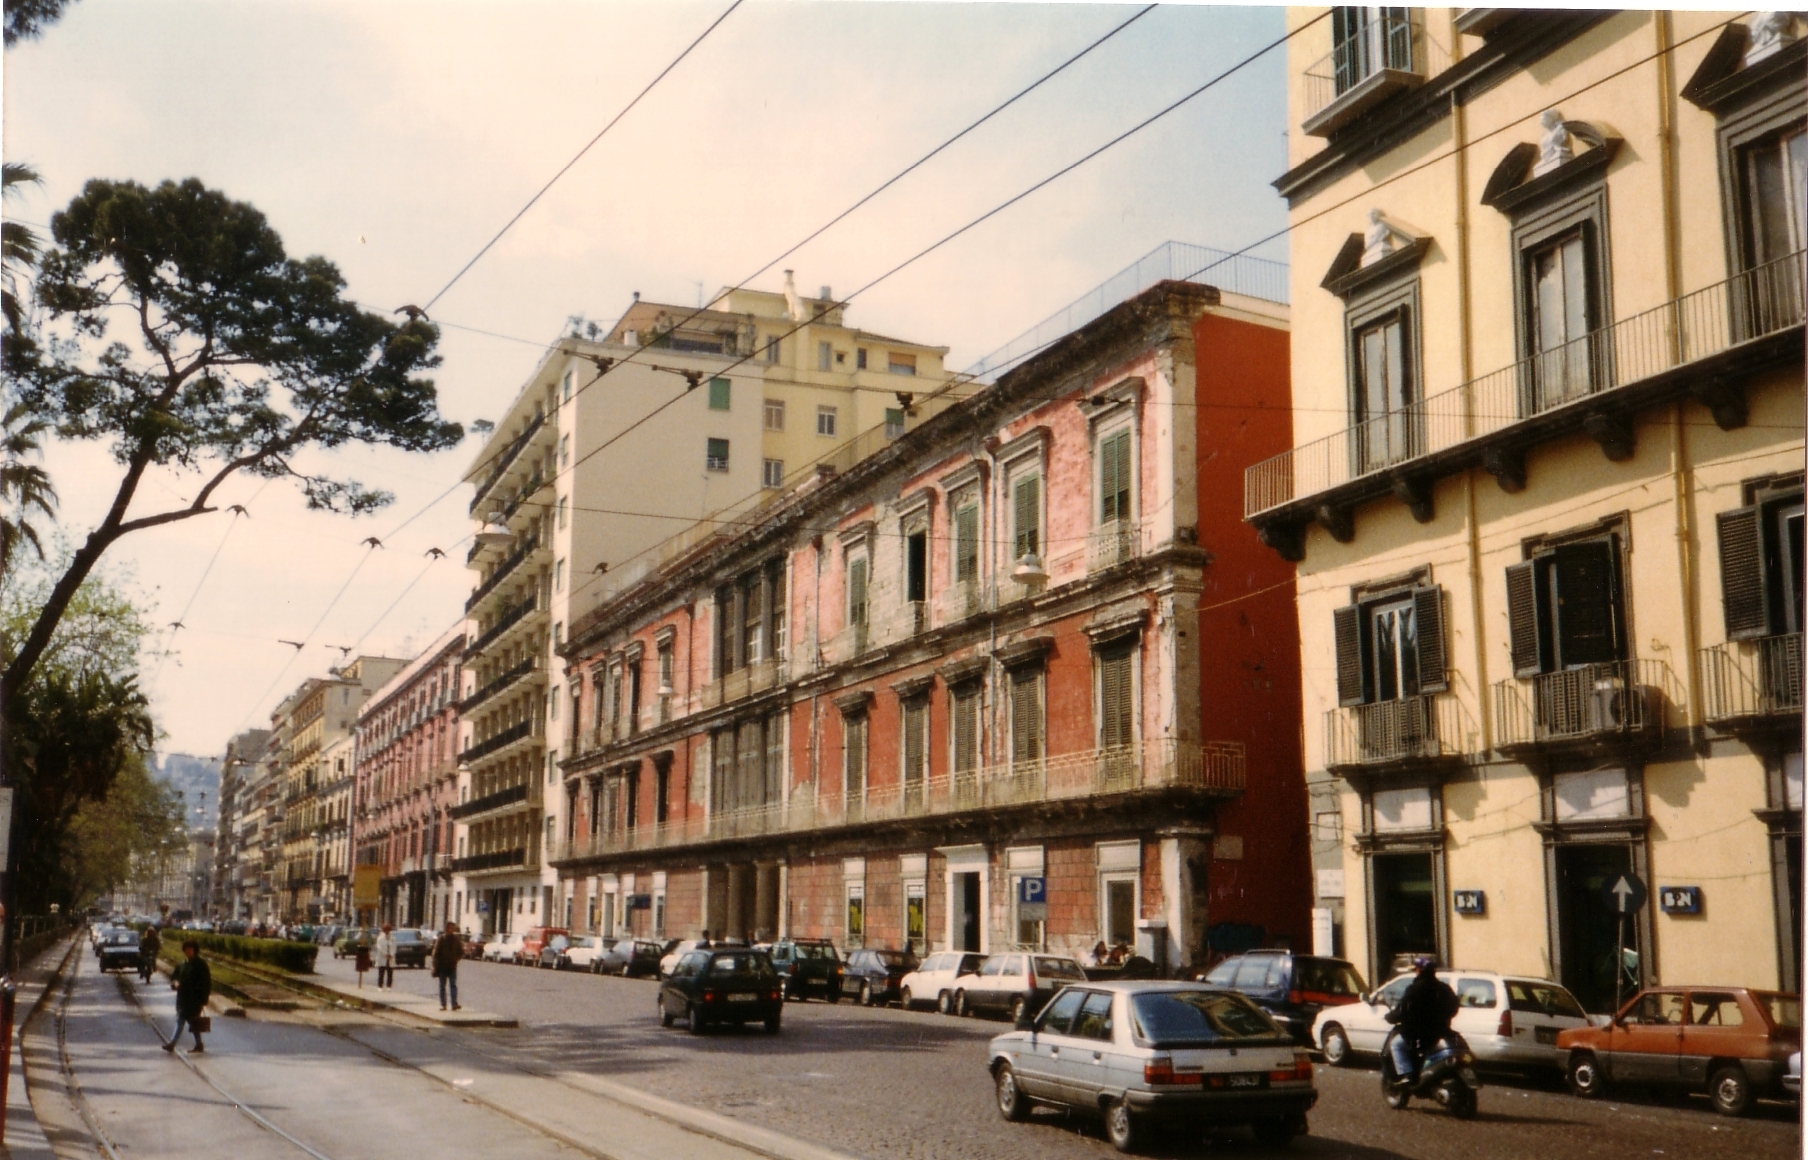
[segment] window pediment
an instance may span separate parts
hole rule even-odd
[[[1431,237],[1412,234],[1381,217],[1370,229],[1369,234],[1351,233],[1321,281],[1321,287],[1346,300],[1362,290],[1417,268],[1432,243]],[[1375,255],[1371,260],[1367,257],[1372,251]]]
[[[869,690],[855,690],[831,698],[838,709],[844,716],[853,716],[865,713],[874,699],[873,693]]]
[[[1601,180],[1624,140],[1603,134],[1596,126],[1584,121],[1561,121],[1561,134],[1551,129],[1544,144],[1522,142],[1508,151],[1491,175],[1481,195],[1481,203],[1511,216],[1537,205],[1550,195],[1583,183]],[[1563,147],[1572,149],[1576,143],[1585,146],[1541,174],[1536,173],[1544,157]]]
[[[994,654],[1008,669],[1042,661],[1053,651],[1054,641],[1053,636],[1034,636],[1000,646]]]
[[[926,695],[934,684],[934,675],[930,673],[905,679],[892,683],[891,688],[900,701],[909,701]]]
[[[983,657],[971,657],[945,665],[939,670],[946,685],[950,688],[981,679],[990,665],[990,659]]]
[[[1792,37],[1781,39],[1773,50],[1746,64],[1748,56],[1754,50],[1750,26],[1734,23],[1724,28],[1680,93],[1682,97],[1703,110],[1722,115],[1782,83],[1799,84],[1804,66],[1808,59],[1808,40]]]

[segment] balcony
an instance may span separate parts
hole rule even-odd
[[[1804,707],[1803,694],[1802,633],[1790,633],[1711,646],[1700,651],[1705,720],[1714,727],[1736,733],[1776,731],[1800,732]]]
[[[540,412],[528,425],[501,453],[490,473],[477,488],[468,510],[474,514],[486,497],[491,488],[498,482],[545,423],[545,412]]]
[[[524,782],[451,807],[446,811],[448,818],[457,821],[464,821],[483,814],[501,810],[518,803],[526,803],[529,799],[529,785]]]
[[[869,647],[870,628],[866,623],[847,626],[827,639],[822,648],[824,663],[833,665],[854,660],[867,652]]]
[[[465,604],[465,612],[470,612],[481,600],[492,592],[505,579],[539,546],[539,538],[535,536],[527,539],[511,554],[502,561],[468,598]]]
[[[946,625],[956,623],[988,611],[991,606],[991,589],[976,579],[955,583],[944,589],[937,597],[938,623]]]
[[[1801,355],[1800,332],[1804,318],[1801,251],[1602,328],[1582,338],[1426,398],[1408,408],[1377,416],[1248,467],[1245,478],[1245,518],[1257,523],[1267,541],[1298,560],[1304,542],[1287,545],[1278,528],[1317,518],[1335,527],[1356,505],[1394,493],[1415,504],[1428,501],[1429,479],[1480,465],[1515,492],[1524,485],[1523,451],[1536,443],[1583,431],[1597,439],[1611,459],[1632,454],[1629,410],[1660,405],[1695,392],[1727,428],[1744,423],[1744,404],[1716,376]],[[1337,537],[1354,535],[1346,524]],[[1346,515],[1325,521],[1327,512]]]
[[[1455,764],[1480,747],[1478,732],[1464,717],[1459,700],[1448,695],[1426,694],[1385,702],[1335,708],[1325,714],[1325,767],[1337,776],[1376,775]]]
[[[789,679],[789,665],[782,657],[755,662],[728,674],[704,686],[700,692],[700,708],[710,709],[763,692],[782,684]],[[629,735],[628,724],[624,721],[599,740],[599,745],[622,739]]]
[[[1336,44],[1331,52],[1306,67],[1303,74],[1305,100],[1301,129],[1310,136],[1328,137],[1395,95],[1415,88],[1451,65],[1448,52],[1427,35],[1422,20],[1404,9],[1345,9],[1367,15],[1362,27]]]
[[[1237,743],[1155,742],[1112,749],[1084,751],[1031,762],[1002,765],[894,785],[872,786],[856,800],[796,793],[790,802],[714,814],[706,817],[601,833],[556,846],[549,853],[552,862],[638,851],[824,830],[912,819],[945,817],[1067,802],[1101,806],[1130,800],[1134,794],[1187,790],[1219,798],[1240,795],[1246,783],[1244,749]]]
[[[530,593],[524,600],[502,614],[493,626],[464,649],[463,658],[467,660],[479,654],[502,635],[535,609],[536,601],[535,594]]]
[[[463,751],[460,755],[460,762],[468,763],[490,755],[513,743],[533,735],[535,721],[522,721],[516,725],[506,729]]]
[[[1499,748],[1509,756],[1564,750],[1583,751],[1631,746],[1651,746],[1661,741],[1664,727],[1664,688],[1669,684],[1667,667],[1657,661],[1625,661],[1591,665],[1497,683],[1494,689]]]
[[[530,869],[528,862],[528,850],[525,846],[513,849],[473,855],[451,859],[451,872],[469,874],[474,873]]]
[[[488,699],[504,691],[517,681],[540,668],[540,658],[534,655],[512,667],[489,682],[458,704],[458,709],[461,715],[468,715],[471,710]]]
[[[1132,520],[1114,520],[1097,527],[1089,534],[1087,544],[1087,569],[1089,573],[1100,572],[1135,558],[1140,554],[1140,529]]]

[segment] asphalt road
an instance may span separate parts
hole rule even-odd
[[[519,1019],[519,1029],[431,1032],[495,1061],[553,1074],[592,1076],[874,1160],[1100,1157],[1113,1154],[1095,1124],[1081,1118],[1040,1111],[1029,1124],[1008,1125],[996,1114],[984,1065],[986,1040],[1006,1027],[1003,1023],[814,1002],[788,1005],[783,1034],[721,1031],[701,1038],[657,1026],[654,982],[467,962],[459,972],[464,1004]],[[1802,1137],[1795,1107],[1776,1103],[1738,1120],[1717,1116],[1699,1099],[1672,1106],[1638,1097],[1582,1102],[1552,1084],[1493,1082],[1483,1091],[1478,1119],[1462,1123],[1425,1105],[1394,1112],[1381,1101],[1374,1070],[1320,1067],[1316,1078],[1323,1095],[1311,1118],[1311,1136],[1293,1143],[1288,1153],[1301,1156],[1451,1160],[1469,1157],[1693,1157],[1747,1160],[1801,1156]],[[1241,1131],[1209,1140],[1165,1140],[1152,1155],[1257,1155],[1266,1151]],[[425,970],[398,971],[397,987],[430,995],[435,982]],[[323,955],[318,969],[339,978],[353,978],[349,966]]]

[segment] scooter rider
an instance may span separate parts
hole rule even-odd
[[[1457,996],[1450,986],[1437,978],[1435,961],[1427,956],[1414,960],[1417,976],[1407,987],[1397,1005],[1387,1014],[1387,1020],[1397,1026],[1399,1032],[1391,1041],[1392,1062],[1399,1087],[1410,1087],[1416,1084],[1421,1061],[1443,1038],[1450,1034],[1452,1021],[1459,1008]]]

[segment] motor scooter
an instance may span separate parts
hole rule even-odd
[[[1401,1034],[1397,1028],[1389,1033],[1381,1051],[1381,1083],[1383,1095],[1390,1107],[1400,1111],[1407,1108],[1413,1096],[1433,1100],[1460,1119],[1473,1118],[1479,1109],[1478,1094],[1483,1086],[1474,1068],[1475,1057],[1462,1037],[1454,1031],[1448,1032],[1426,1056],[1420,1067],[1417,1081],[1409,1087],[1398,1086],[1392,1053],[1393,1040]]]

